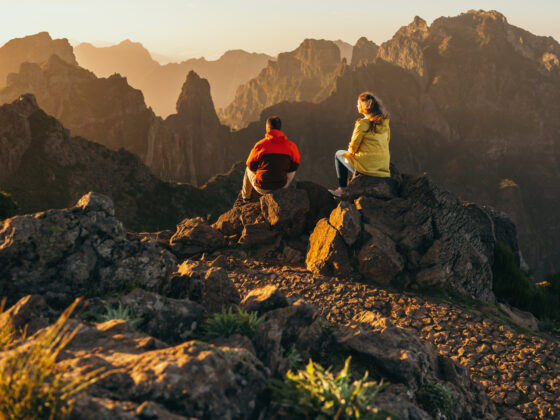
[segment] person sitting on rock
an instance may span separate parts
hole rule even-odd
[[[343,195],[343,188],[347,186],[349,172],[353,177],[359,174],[378,178],[391,179],[389,146],[390,138],[389,116],[384,111],[381,102],[370,92],[365,92],[359,95],[357,103],[358,112],[364,115],[364,118],[357,118],[352,137],[347,150],[338,150],[335,155],[335,165],[339,186],[336,190],[329,190],[334,196],[339,197]]]
[[[297,146],[287,138],[281,130],[282,121],[276,116],[270,116],[266,122],[266,133],[265,138],[256,143],[249,155],[242,188],[242,198],[246,201],[250,199],[253,190],[262,195],[275,190],[288,187],[294,178],[295,174],[300,162],[300,155]]]

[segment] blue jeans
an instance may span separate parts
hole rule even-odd
[[[348,182],[348,174],[352,172],[352,176],[355,176],[356,170],[347,158],[342,155],[349,152],[345,150],[340,150],[335,153],[335,165],[338,182],[340,187],[346,187]]]

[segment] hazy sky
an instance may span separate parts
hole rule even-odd
[[[539,35],[549,35],[560,41],[560,0],[533,0],[529,2],[516,0],[473,1],[453,0],[399,0],[387,1],[367,0],[362,2],[346,0],[209,0],[1,0],[2,22],[0,26],[0,45],[13,38],[47,30],[55,38],[65,37],[74,42],[103,42],[117,43],[126,38],[143,43],[150,51],[180,59],[202,56],[215,59],[226,50],[238,48],[275,55],[279,52],[292,50],[305,38],[341,39],[352,44],[362,35],[378,43],[388,40],[399,27],[409,23],[416,14],[430,22],[440,16],[452,16],[471,9],[498,10],[508,18],[509,22]]]

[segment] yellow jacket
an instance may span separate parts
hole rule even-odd
[[[365,118],[356,120],[354,131],[348,147],[349,152],[344,155],[358,172],[365,175],[379,177],[390,177],[390,154],[389,150],[390,134],[389,119],[385,119],[382,124],[376,125],[373,130],[369,130],[370,124],[368,119]]]

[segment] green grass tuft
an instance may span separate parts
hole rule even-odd
[[[296,372],[288,371],[285,381],[272,379],[269,385],[278,403],[289,412],[292,418],[345,420],[354,419],[379,420],[396,419],[395,415],[385,410],[381,410],[374,405],[374,400],[377,394],[383,389],[384,385],[373,381],[368,381],[368,372],[360,380],[352,380],[350,372],[350,356],[345,361],[344,368],[335,376],[329,369],[325,370],[322,366],[310,360],[306,368]]]
[[[226,338],[232,335],[237,334],[243,335],[252,338],[257,327],[265,320],[264,316],[260,317],[255,313],[245,311],[239,308],[235,312],[230,307],[228,310],[224,310],[220,313],[216,313],[213,317],[207,320],[202,327],[203,331],[202,339],[207,341],[215,338],[222,337]]]
[[[98,317],[99,322],[104,322],[109,321],[115,319],[120,319],[126,321],[132,328],[136,329],[142,323],[142,319],[136,317],[133,309],[119,302],[118,307],[112,307],[108,305],[105,305],[106,313]]]
[[[108,374],[97,370],[68,379],[56,364],[56,360],[59,354],[73,338],[80,328],[71,329],[67,321],[80,301],[78,298],[74,303],[67,308],[55,323],[41,332],[26,344],[21,341],[16,342],[12,324],[0,326],[0,336],[3,340],[0,344],[0,351],[4,352],[0,361],[2,368],[0,372],[0,419],[5,420],[27,419],[32,420],[54,420],[65,419],[69,414],[78,395],[87,387]]]

